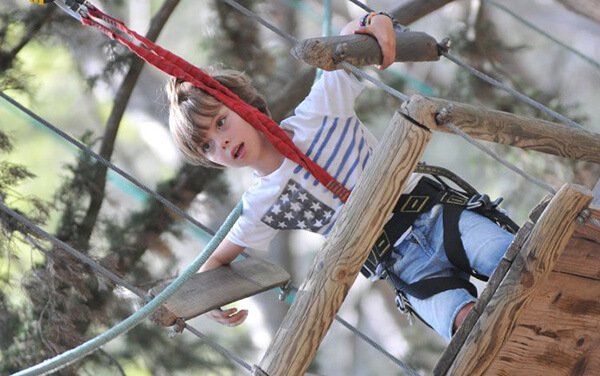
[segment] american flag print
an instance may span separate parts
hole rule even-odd
[[[261,219],[262,222],[275,229],[281,230],[302,229],[317,232],[324,226],[328,224],[333,216],[334,212],[331,208],[316,198],[291,178],[287,183],[285,188],[275,203],[271,206],[267,212]]]

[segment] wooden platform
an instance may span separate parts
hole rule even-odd
[[[563,195],[563,199],[556,197],[538,218],[546,203],[541,204],[531,215],[532,221],[524,225],[510,249],[484,291],[481,298],[440,359],[434,371],[434,375],[600,375],[600,226],[593,224],[591,219],[600,221],[600,209],[589,209],[590,217],[584,222],[572,205],[581,206],[587,201],[577,200],[570,203]],[[584,208],[591,202],[591,192],[579,192],[590,196]]]
[[[169,298],[165,304],[151,316],[151,320],[160,326],[173,326],[178,318],[187,320],[222,306],[259,293],[275,287],[284,286],[290,279],[290,275],[282,268],[256,257],[249,257],[226,266],[194,275],[173,295]],[[150,290],[150,294],[156,294],[166,287],[170,280]]]

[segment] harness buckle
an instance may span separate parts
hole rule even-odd
[[[472,210],[480,208],[487,210],[492,210],[496,209],[503,200],[503,197],[498,197],[495,201],[491,201],[490,197],[486,194],[478,193],[471,197],[468,201],[465,206],[467,210]]]
[[[410,326],[413,324],[413,314],[412,316],[413,311],[412,307],[409,302],[404,293],[398,290],[396,290],[396,294],[395,301],[398,311],[405,315],[406,315],[407,318]]]

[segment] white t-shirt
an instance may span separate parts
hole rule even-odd
[[[348,189],[353,190],[373,153],[377,140],[359,120],[354,110],[355,100],[362,90],[363,86],[354,76],[342,70],[325,72],[315,84],[306,98],[296,109],[294,115],[284,120],[280,125],[293,133],[293,142],[308,156]],[[227,239],[240,246],[258,249],[266,249],[278,230],[303,229],[328,236],[343,205],[342,201],[321,184],[306,170],[294,162],[286,158],[280,167],[269,175],[263,176],[256,175],[253,184],[242,196],[243,212],[228,234]],[[411,192],[420,177],[414,173],[410,178],[405,192]]]

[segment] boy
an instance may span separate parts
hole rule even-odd
[[[209,95],[181,80],[172,80],[167,87],[170,100],[170,128],[177,146],[191,163],[215,167],[252,167],[255,172],[255,182],[242,197],[243,213],[222,242],[200,270],[204,271],[231,263],[246,247],[265,249],[279,229],[305,229],[326,235],[330,232],[343,205],[342,201],[321,184],[301,166],[283,156],[269,141],[236,113]],[[347,71],[325,72],[290,118],[284,120],[281,125],[296,146],[344,186],[352,190],[370,158],[377,141],[355,115],[354,101],[362,89],[361,83]],[[434,276],[457,275],[469,279],[446,259],[443,249],[441,219],[442,206],[438,205],[414,221],[412,229],[395,240],[395,248],[389,259],[389,270],[407,283]],[[513,237],[483,216],[466,211],[461,215],[460,228],[471,264],[480,273],[490,275]],[[417,313],[439,333],[448,340],[471,308],[475,298],[463,289],[446,290],[427,299],[408,298]],[[391,17],[381,13],[371,13],[359,20],[353,21],[342,30],[342,34],[367,33],[376,38],[385,57],[380,68],[385,70],[395,59],[395,36]],[[225,72],[214,77],[248,103],[268,115],[266,103],[241,73]],[[224,325],[237,326],[246,319],[248,311],[232,309],[208,312],[211,318]],[[422,176],[413,173],[408,182],[405,193],[412,191]]]

